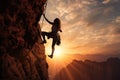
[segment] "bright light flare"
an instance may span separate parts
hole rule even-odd
[[[63,54],[64,50],[60,47],[58,47],[60,46],[56,47],[54,54],[54,58],[59,58],[59,59],[64,57]]]

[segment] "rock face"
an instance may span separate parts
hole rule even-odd
[[[120,66],[120,59],[116,58],[109,58],[107,61],[103,62],[98,62],[87,60],[83,62],[84,61],[79,61],[75,60],[65,68],[64,68],[55,76],[54,80],[120,80],[120,68],[119,70]]]
[[[48,80],[48,65],[46,61],[45,50],[44,45],[39,43],[41,43],[41,33],[40,35],[41,30],[39,25],[38,23],[42,14],[44,10],[44,6],[46,2],[46,0],[0,0],[0,80]]]

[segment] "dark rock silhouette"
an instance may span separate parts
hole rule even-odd
[[[0,0],[0,80],[48,80],[48,63],[47,65],[46,59],[44,45],[40,44],[41,40],[40,33],[42,31],[40,31],[38,23],[42,14],[44,10],[44,5],[46,2],[46,0]]]
[[[65,68],[64,68],[55,76],[54,80],[120,80],[120,68],[119,70],[120,66],[120,59],[116,58],[109,58],[107,61],[103,62],[98,62],[87,60],[83,62],[84,61],[81,61],[75,60],[71,63]]]

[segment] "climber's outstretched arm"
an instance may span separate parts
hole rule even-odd
[[[48,23],[53,24],[53,22],[49,21],[46,17],[44,13],[43,15],[45,19]]]

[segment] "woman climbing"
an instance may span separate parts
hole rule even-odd
[[[48,40],[50,38],[54,39],[52,41],[52,51],[51,55],[47,55],[51,58],[53,58],[53,56],[55,48],[55,44],[60,45],[61,41],[60,43],[60,36],[58,32],[58,31],[62,32],[61,27],[61,23],[59,18],[55,18],[54,21],[54,22],[49,21],[46,17],[44,13],[43,15],[44,17],[47,22],[52,25],[51,31],[52,30],[51,32],[44,32],[43,30],[42,35],[43,39],[42,44],[46,43],[46,41],[45,36],[47,36]]]

